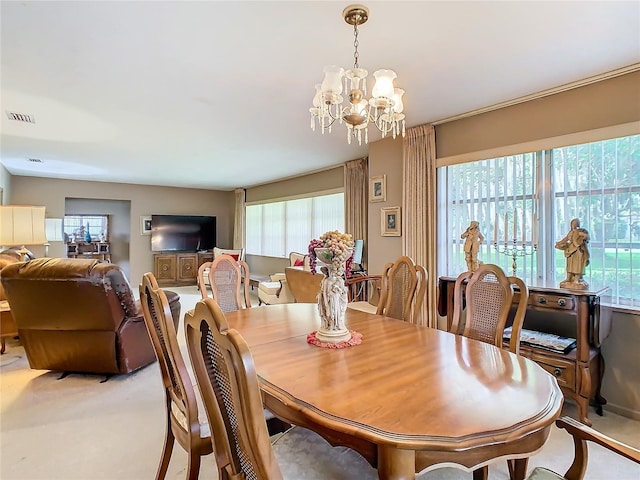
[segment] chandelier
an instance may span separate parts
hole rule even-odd
[[[398,76],[393,70],[383,69],[374,72],[375,82],[370,100],[366,98],[366,86],[367,70],[359,68],[358,35],[358,26],[363,24],[368,20],[369,12],[368,8],[362,5],[351,5],[343,10],[343,19],[354,28],[354,69],[345,70],[335,64],[324,67],[324,80],[315,86],[316,91],[311,110],[311,128],[315,131],[317,123],[323,135],[325,131],[330,132],[336,120],[347,126],[347,140],[350,145],[352,137],[356,137],[361,146],[364,135],[364,142],[368,144],[368,127],[370,123],[376,126],[384,138],[390,132],[395,139],[398,134],[405,136],[405,124],[402,97],[405,92],[402,88],[395,88],[393,82]],[[348,103],[343,105],[342,91],[348,91]]]

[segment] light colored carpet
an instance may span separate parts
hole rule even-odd
[[[144,480],[154,478],[165,432],[163,394],[160,374],[156,363],[130,375],[112,377],[107,383],[99,383],[102,377],[89,375],[71,375],[59,381],[59,373],[29,369],[23,349],[16,340],[8,340],[6,353],[0,357],[0,477],[4,480],[26,480],[119,479]],[[605,480],[609,479],[634,480],[640,478],[640,466],[610,454],[599,446],[591,446],[587,480]],[[542,465],[564,472],[572,460],[573,445],[567,433],[553,428],[550,439],[541,452],[530,459],[530,466]],[[603,418],[590,411],[590,417],[597,428],[605,433],[640,448],[640,423],[605,411]],[[186,478],[186,453],[176,444],[169,469],[167,479]],[[440,469],[421,476],[420,480],[471,479],[471,473],[455,469]],[[199,297],[195,287],[182,287],[171,289],[180,293],[183,311],[192,308]],[[213,456],[207,456],[202,463],[200,478],[214,480],[216,476]],[[490,466],[490,479],[508,479],[506,461]],[[564,413],[575,417],[576,407],[568,402]],[[180,345],[185,348],[183,335],[179,335]]]

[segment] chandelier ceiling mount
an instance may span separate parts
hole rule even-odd
[[[368,72],[359,66],[359,54],[358,27],[368,21],[369,9],[362,5],[351,5],[343,10],[343,17],[346,23],[354,27],[354,68],[346,70],[336,65],[331,65],[324,68],[324,78],[322,83],[316,85],[316,93],[313,100],[313,106],[310,110],[311,116],[311,127],[315,132],[316,124],[320,127],[322,134],[326,131],[330,132],[336,120],[346,125],[348,143],[351,143],[351,137],[357,137],[360,146],[364,135],[364,142],[368,143],[368,127],[371,123],[381,132],[383,137],[391,133],[394,139],[398,134],[405,136],[405,116],[402,112],[403,108],[402,96],[405,93],[403,89],[394,87],[393,82],[397,76],[393,70],[383,69],[374,72],[375,82],[370,100],[366,96],[366,80]],[[348,91],[348,103],[343,105],[343,90]]]

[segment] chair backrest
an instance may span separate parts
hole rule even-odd
[[[200,438],[200,424],[198,418],[198,410],[196,396],[183,358],[178,345],[177,336],[168,300],[164,291],[159,288],[153,273],[145,273],[139,287],[140,293],[140,302],[146,326],[158,359],[166,394],[167,413],[174,433],[182,445],[190,445],[189,436]]]
[[[225,254],[234,257],[235,260],[245,261],[245,251],[243,248],[239,249],[222,249],[215,246],[213,250],[214,259],[221,255]]]
[[[394,262],[386,264],[382,273],[381,292],[376,313],[412,323],[417,323],[420,310],[425,295],[427,274],[423,267],[414,263],[412,259],[406,256],[402,256]]]
[[[212,437],[219,469],[226,472],[228,478],[256,479],[283,479],[272,449],[263,411],[262,400],[252,355],[244,339],[236,330],[230,329],[222,311],[216,302],[208,298],[198,302],[194,310],[185,314],[185,325],[188,351],[197,381],[200,388],[209,423],[212,428]]]
[[[308,254],[306,254],[295,252],[290,252],[289,256],[290,266],[293,267],[302,267],[303,270],[310,271],[310,258]]]
[[[519,277],[507,276],[499,266],[491,264],[483,264],[474,272],[465,272],[459,275],[454,285],[454,308],[451,332],[498,346],[502,347],[504,333],[514,299],[517,298],[518,304],[513,320],[510,344],[510,352],[519,353],[520,334],[524,320],[528,298],[528,288]],[[462,325],[461,318],[464,311],[465,317],[464,329],[460,332]],[[518,287],[519,293],[514,290],[514,285]]]
[[[284,269],[288,287],[297,303],[316,303],[318,294],[320,292],[323,275],[319,273],[314,274],[310,271],[302,270],[298,268],[288,267]]]
[[[236,260],[231,256],[224,254],[217,257],[211,262],[205,262],[199,267],[198,274],[200,292],[203,299],[208,297],[207,290],[207,284],[209,284],[213,297],[220,306],[222,310],[226,312],[239,310],[243,308],[251,308],[251,303],[249,289],[249,281],[250,275],[249,266],[243,260]]]

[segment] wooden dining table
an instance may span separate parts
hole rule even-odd
[[[482,467],[499,460],[513,459],[512,479],[519,480],[525,477],[528,458],[544,445],[554,421],[561,413],[563,397],[555,378],[532,361],[491,345],[446,332],[347,308],[346,327],[363,335],[361,344],[340,349],[323,348],[307,343],[307,335],[319,327],[320,318],[315,304],[294,303],[256,307],[226,314],[229,324],[244,336],[252,353],[265,407],[285,421],[311,429],[335,445],[345,445],[358,451],[376,468],[380,479],[414,479],[417,472],[453,465],[474,472],[474,478],[485,478]]]

